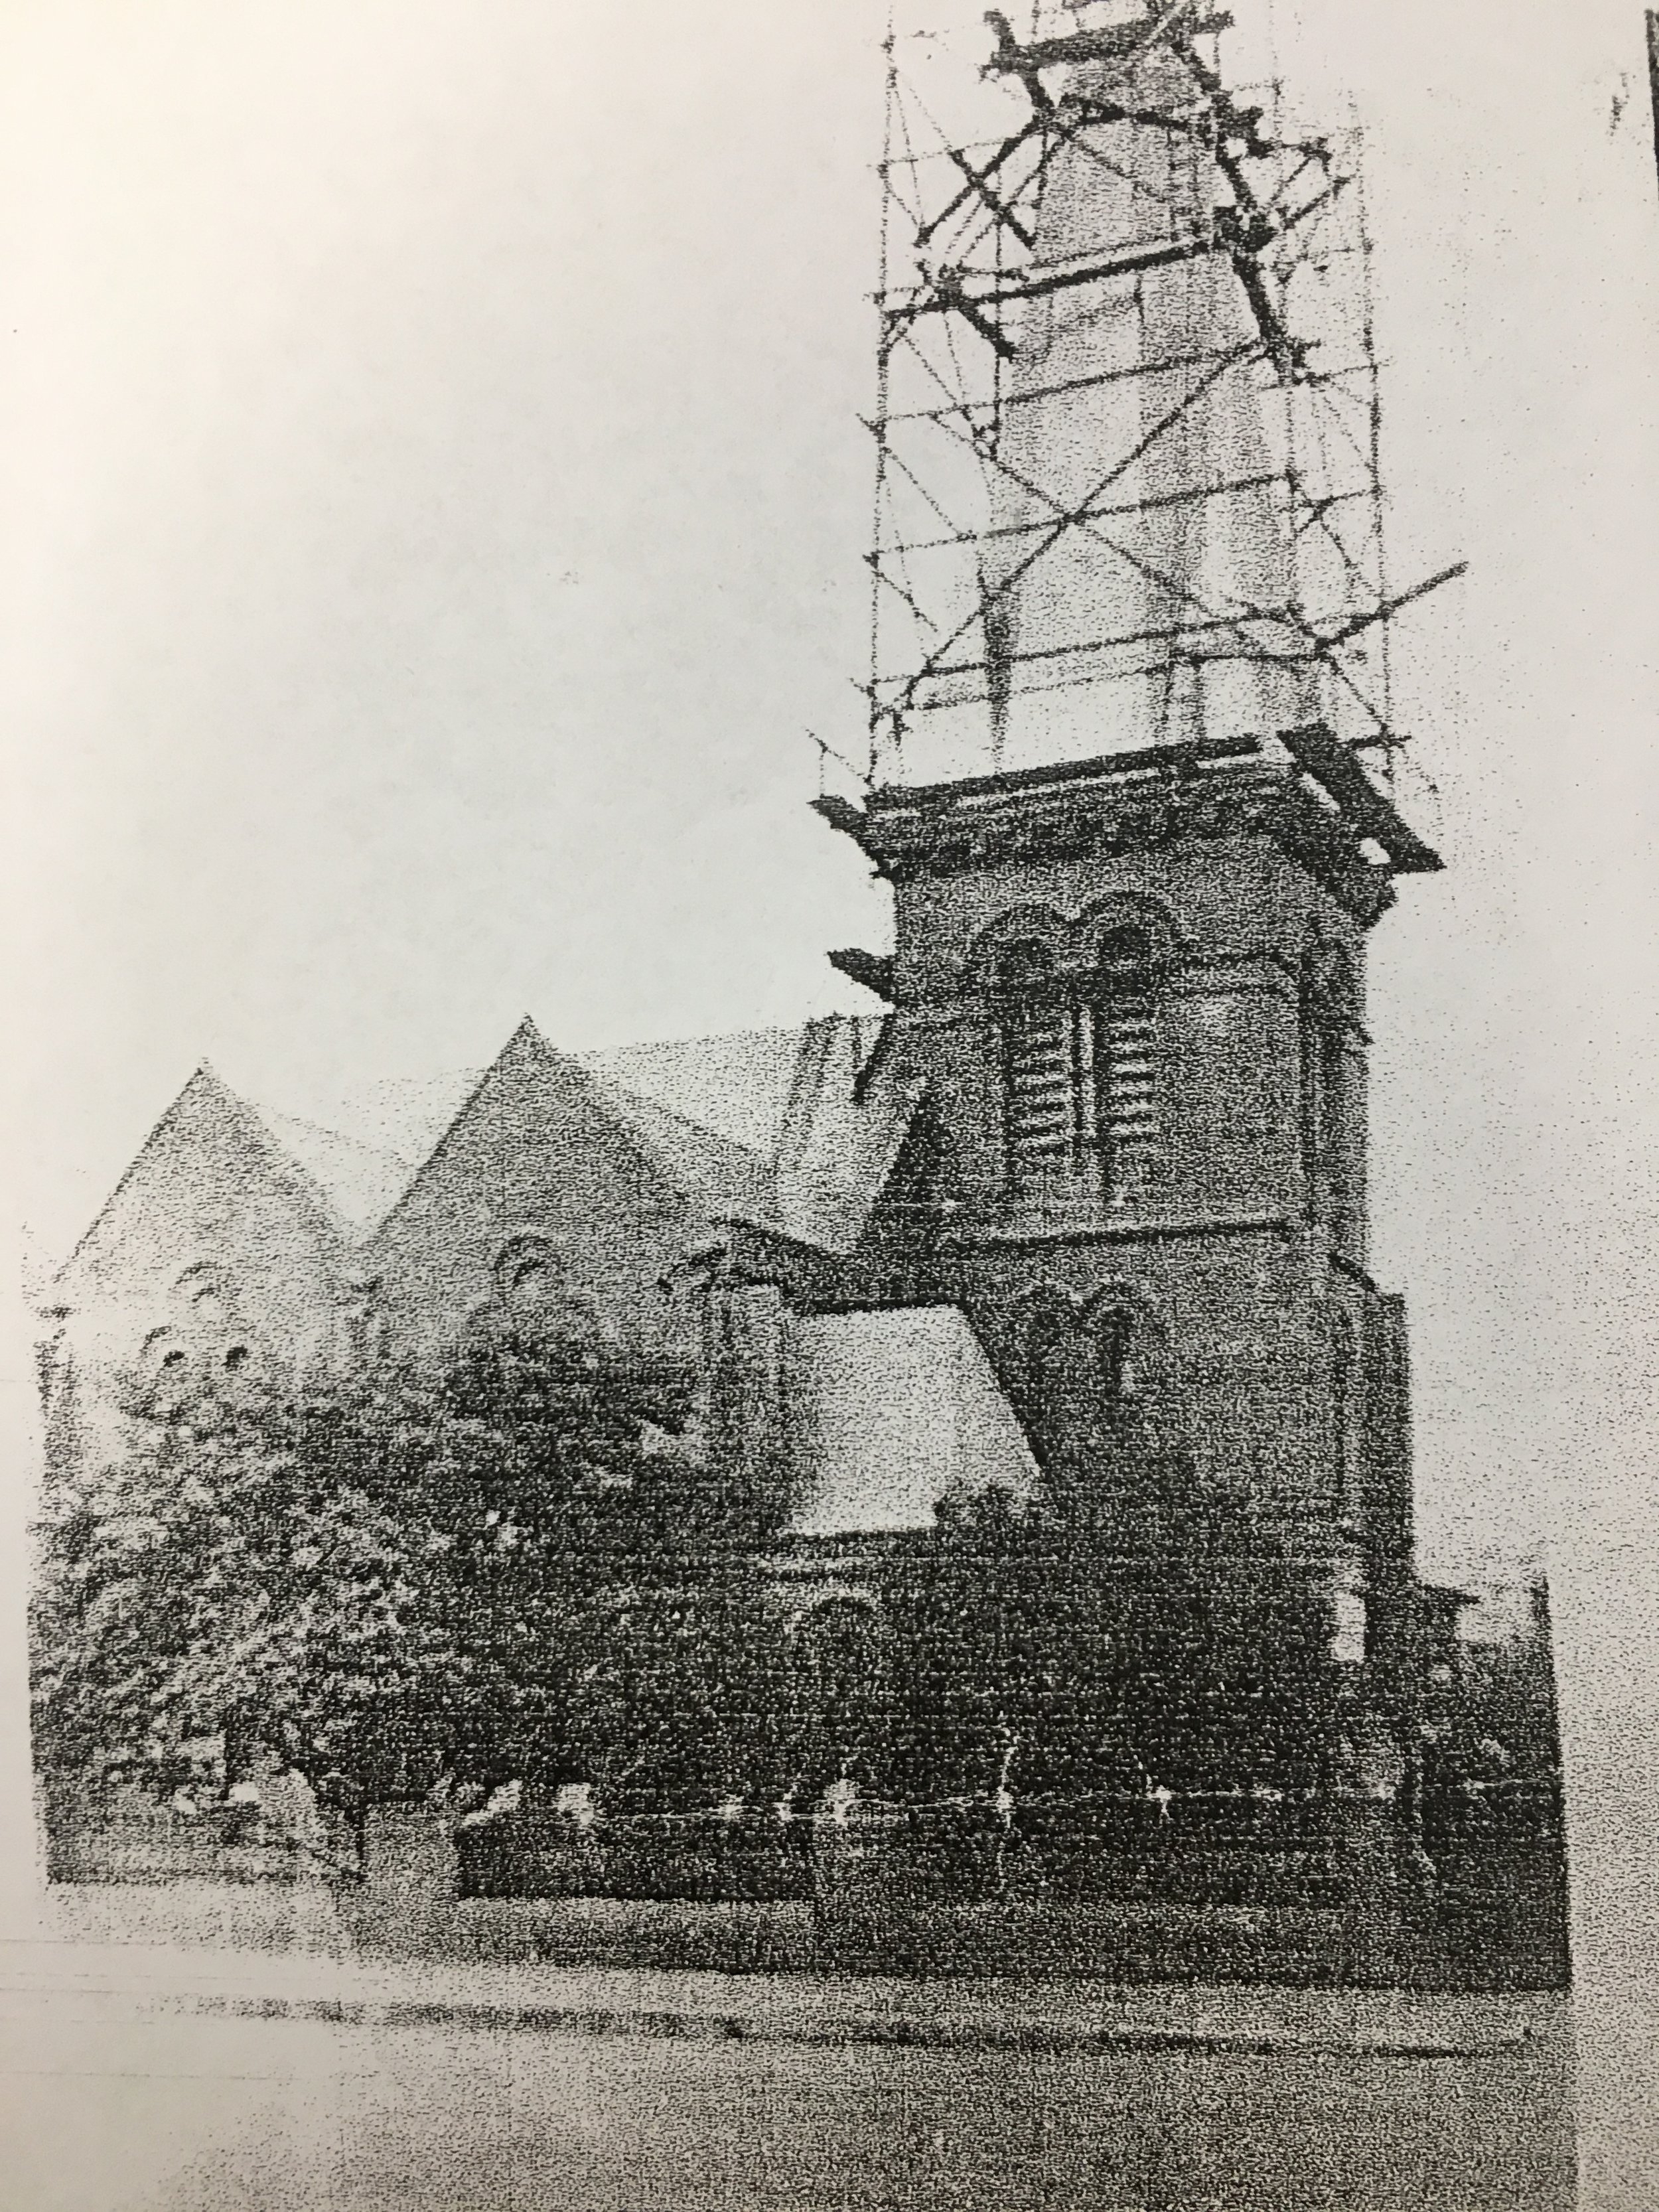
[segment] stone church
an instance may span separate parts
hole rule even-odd
[[[996,1483],[1029,1493],[1050,1432],[1080,1392],[1125,1401],[1191,1447],[1206,1486],[1236,1494],[1317,1573],[1328,1595],[1333,1646],[1353,1662],[1395,1668],[1411,1639],[1412,1502],[1404,1308],[1367,1271],[1364,939],[1395,897],[1394,875],[1433,863],[1389,805],[1300,732],[1284,744],[1213,740],[818,805],[895,893],[893,950],[833,953],[837,968],[888,1002],[884,1015],[572,1058],[525,1023],[483,1072],[364,1096],[352,1129],[324,1129],[235,1095],[206,1066],[191,1077],[56,1279],[50,1421],[58,1450],[106,1449],[124,1405],[200,1383],[452,1348],[494,1311],[547,1308],[629,1348],[739,1358],[756,1437],[784,1442],[797,1485],[790,1539],[805,1557],[929,1523],[941,1498]]]
[[[785,1571],[829,1584],[883,1539],[929,1526],[942,1499],[995,1484],[1029,1496],[1058,1434],[1128,1405],[1303,1565],[1327,1612],[1331,1654],[1406,1724],[1417,1637],[1405,1312],[1368,1270],[1365,945],[1404,875],[1439,866],[1321,714],[1314,661],[1261,645],[1186,635],[1187,602],[1259,609],[1292,596],[1284,519],[1272,501],[1248,360],[1261,353],[1231,260],[1186,246],[1111,267],[1041,288],[1009,370],[1027,481],[1046,456],[1072,472],[1048,504],[1079,513],[1112,440],[1127,441],[1111,548],[1053,576],[1005,553],[1036,525],[1011,507],[980,548],[983,672],[999,761],[1024,746],[1017,673],[1075,647],[1064,627],[1079,605],[1107,611],[1133,651],[1111,685],[1067,691],[1091,740],[1034,765],[933,783],[873,776],[861,802],[822,798],[818,811],[893,893],[892,945],[830,956],[885,1012],[775,1030],[571,1057],[524,1024],[486,1071],[356,1098],[325,1129],[234,1094],[205,1066],[187,1084],[57,1279],[49,1370],[55,1449],[93,1449],[119,1403],[221,1377],[442,1351],[502,1310],[537,1307],[629,1346],[739,1363],[749,1436],[786,1457],[794,1481]],[[1035,259],[1074,260],[1083,238],[1158,221],[1207,238],[1218,185],[1195,154],[1175,178],[1169,132],[1133,101],[1100,108],[1102,68],[1141,73],[1145,108],[1197,98],[1165,19],[1058,43],[1086,50],[1042,204]],[[1165,358],[1210,348],[1218,368]]]

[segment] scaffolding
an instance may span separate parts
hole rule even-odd
[[[1393,590],[1382,542],[1382,407],[1357,129],[1313,136],[1287,124],[1279,86],[1229,87],[1219,46],[1231,20],[1189,0],[1150,9],[1092,0],[1029,9],[1018,33],[1004,14],[941,21],[956,0],[911,0],[931,21],[889,24],[884,155],[876,447],[867,782],[927,781],[1114,750],[1316,725],[1392,781],[1399,747],[1389,655],[1390,617],[1458,569]]]

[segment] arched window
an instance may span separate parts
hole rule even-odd
[[[551,1272],[544,1255],[537,1254],[526,1256],[512,1267],[505,1286],[507,1303],[515,1310],[526,1312],[546,1307],[553,1294],[554,1285]]]
[[[836,1596],[825,1599],[804,1614],[793,1627],[789,1650],[796,1717],[805,1727],[808,1762],[826,1780],[867,1756],[880,1733],[886,1689],[886,1656],[882,1624],[872,1602],[860,1596]]]
[[[1153,1317],[1132,1291],[1114,1286],[1085,1305],[1058,1289],[1041,1292],[1030,1306],[1024,1345],[1022,1408],[1032,1443],[1046,1466],[1083,1471],[1142,1395],[1148,1380],[1145,1372],[1157,1334]]]
[[[1031,1310],[1024,1335],[1024,1394],[1027,1427],[1040,1456],[1047,1460],[1066,1450],[1080,1427],[1086,1428],[1093,1417],[1092,1398],[1097,1382],[1093,1351],[1073,1304],[1064,1295],[1054,1291],[1039,1298]]]
[[[1363,1462],[1358,1431],[1360,1418],[1356,1334],[1347,1315],[1337,1314],[1333,1324],[1331,1360],[1331,1412],[1334,1485],[1339,1508],[1346,1522],[1357,1527],[1362,1518],[1364,1504]]]
[[[346,1278],[343,1310],[345,1339],[349,1358],[353,1363],[367,1365],[383,1358],[389,1346],[389,1322],[383,1302],[380,1278],[365,1273],[354,1273]]]
[[[1322,1200],[1339,1240],[1346,1238],[1352,1212],[1351,1155],[1352,1112],[1348,1062],[1348,1033],[1353,1019],[1352,977],[1339,949],[1316,945],[1304,957],[1301,995],[1302,1092],[1304,1159],[1310,1180]]]
[[[489,1329],[549,1344],[561,1342],[575,1350],[596,1350],[601,1336],[599,1316],[592,1303],[572,1291],[566,1258],[551,1238],[534,1231],[518,1233],[506,1241],[493,1261],[494,1309],[485,1325]]]
[[[260,1394],[272,1383],[276,1370],[263,1344],[240,1333],[214,1349],[211,1368],[212,1379],[222,1392],[234,1401],[245,1401]]]
[[[139,1393],[137,1403],[152,1413],[168,1415],[180,1412],[197,1396],[201,1379],[192,1346],[176,1329],[164,1325],[149,1332],[139,1352],[137,1376]]]
[[[1122,1405],[1135,1394],[1136,1382],[1133,1357],[1137,1333],[1137,1315],[1127,1305],[1113,1304],[1093,1316],[1093,1333],[1099,1389],[1103,1403],[1109,1407]]]

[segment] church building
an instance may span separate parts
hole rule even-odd
[[[782,1454],[793,1488],[776,1571],[799,1595],[853,1587],[884,1540],[930,1527],[940,1502],[996,1486],[1029,1498],[1054,1461],[1127,1409],[1300,1568],[1323,1612],[1329,1654],[1402,1752],[1413,1737],[1416,1641],[1407,1346],[1403,1301],[1372,1279],[1368,1255],[1366,941],[1406,876],[1440,866],[1336,725],[1333,662],[1347,630],[1307,631],[1260,392],[1302,370],[1268,304],[1262,238],[1247,232],[1244,162],[1260,135],[1197,58],[1176,11],[1000,54],[992,65],[1032,91],[1027,283],[968,301],[933,270],[888,323],[892,356],[957,315],[981,334],[1020,301],[1016,337],[994,325],[1004,487],[960,565],[978,599],[959,664],[932,649],[903,683],[876,672],[870,696],[896,740],[858,798],[820,798],[818,812],[893,894],[891,945],[830,956],[881,1011],[775,1030],[572,1056],[525,1022],[488,1069],[352,1099],[326,1129],[236,1095],[205,1066],[191,1078],[56,1280],[48,1421],[58,1452],[103,1449],[130,1406],[219,1379],[444,1354],[495,1316],[534,1310],[643,1352],[670,1350],[742,1372],[744,1449]],[[921,777],[896,744],[902,721],[965,702],[993,731],[989,771]],[[1079,673],[1059,727],[1036,695],[1060,658]],[[1108,486],[1109,528],[1063,536]]]
[[[1413,1582],[1405,1311],[1367,1271],[1365,935],[1394,901],[1394,876],[1434,864],[1388,805],[1304,732],[1279,742],[1212,741],[819,805],[895,892],[894,949],[834,953],[836,966],[888,1000],[885,1015],[571,1058],[525,1023],[483,1073],[368,1096],[353,1132],[324,1130],[238,1097],[206,1067],[191,1078],[57,1279],[54,1420],[61,1443],[76,1424],[88,1449],[124,1406],[222,1379],[451,1351],[493,1313],[553,1309],[641,1352],[690,1348],[745,1362],[754,1439],[785,1437],[800,1492],[793,1532],[807,1547],[928,1523],[939,1498],[995,1482],[1025,1492],[1065,1426],[1121,1401],[1192,1449],[1204,1485],[1234,1495],[1326,1580],[1334,1640],[1384,1665],[1407,1638]]]

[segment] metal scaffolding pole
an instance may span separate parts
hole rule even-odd
[[[1061,714],[1117,721],[1134,742],[1170,742],[1261,708],[1258,726],[1325,718],[1349,746],[1378,749],[1386,773],[1399,745],[1386,667],[1389,618],[1423,591],[1392,591],[1382,549],[1377,374],[1357,131],[1316,135],[1286,130],[1277,84],[1257,98],[1224,77],[1218,41],[1231,20],[1177,0],[1109,23],[1083,21],[1090,0],[1035,9],[1024,41],[1004,15],[948,21],[955,0],[914,0],[928,21],[890,27],[877,407],[869,423],[878,455],[868,706],[870,781],[909,775],[918,740],[942,773],[1003,768],[1012,733]],[[1060,691],[1088,699],[1035,708],[1027,703]]]

